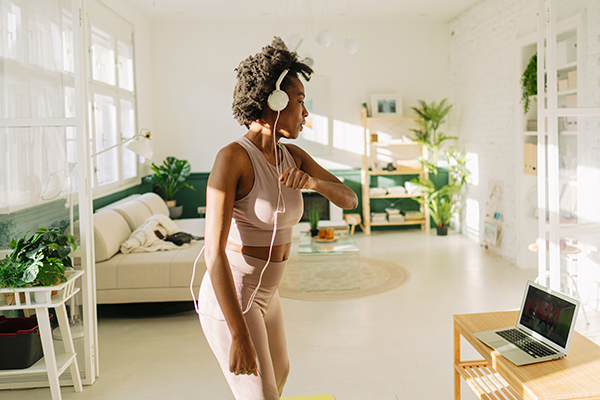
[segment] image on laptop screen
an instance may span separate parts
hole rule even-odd
[[[564,348],[566,345],[571,326],[575,315],[576,305],[531,286],[530,285],[526,298],[520,323],[551,341]]]

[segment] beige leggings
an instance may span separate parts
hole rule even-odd
[[[225,321],[214,292],[208,272],[204,275],[200,290],[199,299],[200,321],[206,338],[236,399],[241,400],[279,400],[289,373],[289,364],[281,304],[278,292],[286,261],[281,262],[270,262],[263,276],[261,285],[248,312],[244,314],[257,355],[259,376],[251,375],[234,375],[229,368],[229,358],[231,343],[231,334]],[[266,261],[232,251],[227,249],[227,255],[232,271],[238,297],[241,301],[242,310],[246,310],[249,299],[256,287]]]

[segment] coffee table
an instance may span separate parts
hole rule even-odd
[[[301,232],[298,250],[298,261],[300,290],[309,291],[324,291],[355,290],[360,288],[360,261],[359,250],[352,236],[345,233],[336,235],[337,240],[330,242],[318,242],[316,238],[312,238],[309,232]]]

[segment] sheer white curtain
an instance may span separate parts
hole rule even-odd
[[[60,0],[29,1],[25,0],[0,0],[0,31],[4,32],[0,44],[0,65],[1,71],[0,90],[0,213],[4,214],[60,198],[69,193],[76,154],[71,144],[74,139],[73,129],[75,124],[73,110],[74,87],[73,26],[70,1]]]

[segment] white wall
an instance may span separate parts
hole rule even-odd
[[[161,160],[170,155],[189,160],[194,172],[210,172],[217,150],[247,132],[232,117],[231,106],[235,77],[234,70],[242,59],[256,53],[277,34],[285,38],[285,33],[268,26],[233,23],[199,23],[160,22],[152,24],[151,46],[152,60],[152,109],[155,161]],[[360,127],[360,104],[369,100],[371,93],[402,93],[405,113],[416,104],[416,99],[439,100],[449,95],[448,70],[448,25],[444,23],[428,24],[353,23],[349,24],[331,24],[327,27],[337,36],[330,47],[324,49],[308,37],[298,50],[301,56],[308,52],[315,60],[314,69],[318,75],[326,77],[329,88],[329,117],[334,120]],[[353,167],[360,167],[360,154],[337,150],[322,158]],[[362,141],[362,130],[342,124],[332,123],[336,128],[333,135],[343,135],[347,141]],[[361,49],[354,55],[350,55],[342,46],[344,34],[359,40]]]
[[[537,0],[483,0],[450,21],[449,62],[449,72],[451,88],[451,100],[456,106],[453,125],[467,151],[477,154],[479,183],[469,188],[470,204],[479,206],[475,219],[478,224],[475,240],[482,240],[482,229],[489,197],[488,185],[491,180],[501,181],[503,188],[501,211],[502,237],[498,252],[504,257],[514,262],[517,252],[529,243],[518,243],[518,180],[523,168],[522,152],[517,151],[523,140],[517,132],[523,110],[519,101],[521,94],[519,81],[521,70],[519,64],[521,38],[537,31]],[[565,11],[564,5],[580,10],[586,8],[587,36],[587,69],[581,71],[586,77],[586,90],[590,93],[600,94],[599,67],[600,43],[597,36],[600,29],[600,6],[596,0],[575,0],[563,3],[561,18],[573,14]],[[579,156],[579,164],[598,170],[598,139],[580,135],[580,147],[583,151]]]

